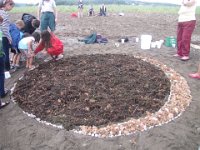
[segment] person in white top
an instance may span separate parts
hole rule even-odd
[[[83,0],[78,0],[78,18],[82,18],[83,16]]]
[[[195,13],[196,9],[196,0],[182,0],[182,4],[178,13],[179,15],[178,21],[177,38],[177,54],[173,55],[177,57],[184,61],[189,60],[190,48],[191,37],[194,30],[195,29],[196,21]]]
[[[32,65],[34,55],[33,44],[35,43],[39,43],[40,39],[40,34],[38,32],[34,32],[31,36],[28,36],[23,38],[19,41],[18,48],[22,54],[23,55],[26,57],[26,68],[28,68],[30,70],[34,69],[36,67]]]
[[[57,19],[57,15],[56,6],[55,0],[41,0],[39,1],[38,10],[38,20],[39,18],[41,23],[40,28],[41,32],[49,29],[47,28],[49,27],[52,33],[53,31],[54,33],[56,24]]]
[[[101,8],[100,6],[100,11],[99,15],[102,16],[106,16],[107,9],[105,5],[106,4],[102,4]]]

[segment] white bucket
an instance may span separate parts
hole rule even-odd
[[[124,43],[125,41],[125,39],[121,39],[121,43]]]
[[[8,70],[7,72],[6,70],[5,75],[5,79],[7,79],[11,78],[11,76]]]
[[[141,35],[141,49],[150,49],[151,47],[152,36],[150,35]]]

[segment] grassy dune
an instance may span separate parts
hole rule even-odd
[[[175,14],[178,12],[179,8],[179,6],[146,6],[142,6],[124,5],[107,5],[108,12],[114,12],[112,13],[122,12],[126,13],[143,12],[147,12],[164,13],[170,13]],[[24,6],[22,7],[14,7],[14,9],[10,12],[15,13],[21,13],[25,12],[29,13],[33,13],[37,12],[37,6]],[[57,6],[58,13],[59,12],[64,12],[69,13],[78,11],[77,10],[77,6],[75,5],[71,6],[67,6],[61,5],[63,6]],[[99,12],[99,5],[93,5],[95,12]],[[89,7],[90,6],[85,5],[84,8],[84,12],[87,12]],[[200,7],[198,7],[197,10],[197,14],[200,14]]]

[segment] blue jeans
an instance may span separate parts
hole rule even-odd
[[[5,94],[4,86],[5,78],[4,71],[5,67],[4,69],[5,63],[5,56],[1,56],[3,57],[0,57],[0,94],[1,96]]]
[[[10,70],[10,66],[9,51],[10,45],[8,39],[5,37],[3,37],[2,40],[2,48],[5,54],[5,67],[4,67],[6,71],[9,71]]]
[[[41,21],[40,26],[41,28],[41,32],[48,29],[48,26],[52,32],[55,31],[55,27],[56,25],[55,20],[55,16],[53,12],[43,12],[41,16]]]

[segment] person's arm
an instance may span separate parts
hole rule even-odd
[[[57,11],[55,7],[54,9],[55,21],[56,23],[57,21]]]
[[[194,5],[195,5],[196,1],[197,0],[186,0],[188,1],[183,1],[183,5],[189,7],[190,7]]]
[[[41,11],[42,5],[41,1],[39,1],[37,14],[38,20],[40,20]]]
[[[56,4],[54,0],[53,2],[53,7],[55,18],[55,22],[57,22],[57,13]]]
[[[45,48],[45,46],[44,42],[40,41],[34,52],[34,54],[36,54],[41,51]]]

